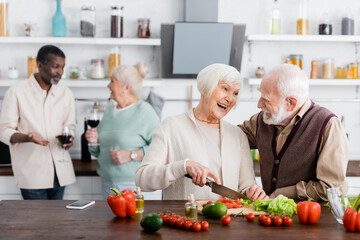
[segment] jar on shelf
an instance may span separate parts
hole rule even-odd
[[[258,78],[263,78],[265,74],[265,70],[263,66],[259,66],[255,72],[255,76]]]
[[[8,10],[9,4],[7,0],[1,0],[0,3],[0,36],[7,36],[9,35],[8,30]]]
[[[346,12],[348,13],[342,18],[341,25],[341,35],[354,35],[354,18],[350,11],[350,9],[349,8]]]
[[[301,69],[302,69],[302,65],[303,55],[295,54],[293,54],[288,57],[288,58],[291,64],[296,65]]]
[[[93,37],[95,36],[96,28],[96,22],[95,7],[93,6],[82,6],[81,10],[80,19],[80,28],[81,36],[86,37]]]
[[[111,9],[112,9],[111,16],[111,37],[116,38],[122,38],[123,36],[123,17],[122,13],[123,7],[121,6],[112,6]]]
[[[301,0],[300,2],[300,6],[299,11],[300,9],[299,15],[299,19],[298,17],[297,22],[296,33],[299,35],[305,35],[309,34],[309,22],[307,14],[307,10],[308,0]]]
[[[348,64],[346,68],[346,72],[345,77],[347,79],[352,79],[353,77],[353,73],[351,64]]]
[[[146,18],[140,18],[142,19],[138,19],[138,28],[137,37],[140,38],[149,38],[151,34],[150,33],[150,19]]]
[[[104,79],[105,77],[104,60],[102,59],[92,59],[91,62],[91,78],[94,79]]]
[[[358,63],[354,62],[352,63],[350,63],[353,75],[352,79],[353,78],[354,79],[358,79]]]
[[[33,74],[37,72],[37,67],[36,56],[28,56],[28,72],[27,76],[28,78]]]
[[[335,77],[334,60],[335,59],[329,58],[328,59],[324,59],[322,65],[322,78],[325,79],[334,79]]]
[[[278,0],[274,0],[272,12],[272,16],[270,22],[270,34],[280,34],[280,12]]]
[[[318,77],[318,62],[314,60],[312,61],[311,62],[311,71],[310,78],[313,79],[317,79]]]
[[[319,25],[319,35],[331,35],[332,33],[332,24],[331,24],[327,13],[324,13]]]
[[[337,67],[336,72],[336,78],[339,79],[345,79],[345,74],[346,70],[345,67]]]
[[[115,67],[120,65],[120,54],[117,52],[119,52],[118,47],[116,47],[111,50],[111,54],[109,56],[109,60],[108,58],[109,62],[108,75],[110,78],[112,70],[115,68]]]
[[[10,79],[17,79],[19,77],[19,73],[16,67],[9,67],[7,74],[7,77]]]
[[[79,68],[77,67],[69,67],[69,78],[72,79],[78,79],[79,77]]]

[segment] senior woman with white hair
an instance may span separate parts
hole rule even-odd
[[[98,158],[99,165],[97,172],[102,179],[102,188],[104,200],[111,192],[110,187],[115,187],[119,189],[126,189],[135,190],[135,170],[140,164],[151,141],[153,133],[160,123],[159,119],[153,108],[146,102],[139,100],[142,88],[142,80],[149,70],[142,61],[133,66],[119,66],[114,69],[111,74],[111,80],[107,87],[111,90],[110,98],[116,102],[117,106],[110,106],[105,110],[104,115],[97,128],[92,128],[87,131],[85,136],[88,142],[99,143],[99,146],[90,146],[89,150],[92,155]]]
[[[146,191],[152,191],[164,188],[163,195],[164,200],[175,199],[186,199],[190,193],[194,194],[196,199],[220,199],[219,195],[212,193],[210,187],[203,187],[206,183],[206,178],[212,178],[218,183],[237,191],[242,192],[254,200],[268,198],[262,188],[256,185],[248,141],[245,134],[237,127],[225,122],[222,118],[236,105],[242,81],[240,73],[233,67],[223,64],[212,64],[201,70],[197,77],[197,85],[201,95],[200,101],[197,107],[186,113],[165,119],[153,135],[153,140],[143,161],[136,171],[136,184]],[[184,177],[187,173],[192,177],[192,181]]]

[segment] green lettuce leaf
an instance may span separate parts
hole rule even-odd
[[[257,200],[253,205],[255,210],[258,211],[265,211],[271,214],[277,215],[284,214],[290,216],[297,213],[297,206],[293,199],[290,199],[280,194],[274,199],[261,200]]]

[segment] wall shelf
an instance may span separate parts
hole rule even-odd
[[[314,86],[360,86],[360,79],[309,79],[309,85]],[[262,79],[256,78],[248,78],[248,84],[251,86],[256,86],[260,85]]]
[[[33,44],[70,44],[93,45],[126,45],[131,46],[129,45],[138,46],[160,46],[162,41],[158,38],[149,38],[145,39],[139,38],[94,38],[72,37],[0,37],[0,43],[14,44],[18,43]]]
[[[285,42],[283,41],[290,42],[335,42],[360,43],[360,36],[356,35],[358,36],[352,35],[353,36],[345,35],[294,35],[296,34],[290,35],[282,35],[258,34],[260,35],[254,34],[256,35],[248,35],[246,39],[250,42],[260,41],[277,42]]]
[[[62,79],[59,84],[63,84],[69,87],[74,87],[72,88],[81,87],[87,87],[91,88],[96,87],[107,87],[107,84],[108,86],[110,80],[109,79],[97,80],[85,79],[87,80],[80,80]],[[163,81],[162,79],[145,79],[143,82],[143,87],[154,87],[161,86]],[[0,80],[0,87],[9,87],[27,79],[23,78],[23,79],[19,79],[13,80],[4,79]]]

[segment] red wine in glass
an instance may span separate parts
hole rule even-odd
[[[61,144],[66,144],[70,143],[70,138],[73,136],[69,135],[60,135],[59,134],[58,139]]]
[[[92,128],[96,128],[98,125],[100,121],[101,120],[87,120],[87,124]]]

